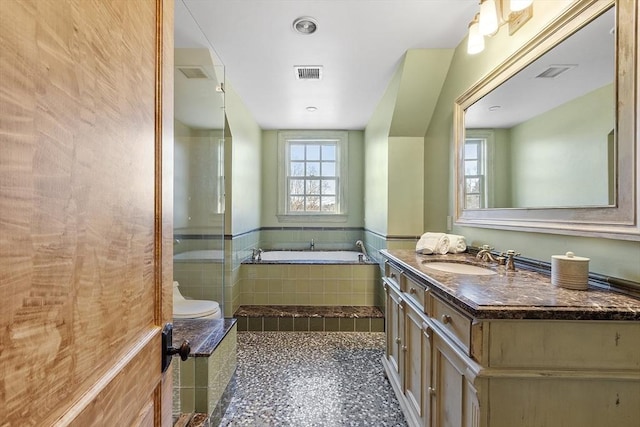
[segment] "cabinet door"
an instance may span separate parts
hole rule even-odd
[[[404,353],[404,386],[403,390],[409,411],[417,424],[423,426],[428,425],[428,403],[427,392],[430,387],[431,367],[430,361],[431,345],[430,328],[428,328],[421,314],[410,305],[406,303],[405,308],[404,330],[405,342],[402,349]]]
[[[389,366],[397,376],[396,381],[402,385],[402,377],[400,374],[402,370],[401,349],[403,345],[403,330],[404,302],[400,296],[399,290],[385,281],[386,299],[386,305],[385,316],[387,332],[386,335],[387,340],[386,347],[386,356]]]
[[[460,355],[456,353],[448,342],[436,333],[433,338],[433,374],[432,403],[432,422],[434,426],[443,427],[479,427],[480,423],[477,395],[474,386],[467,381],[464,375],[466,364]]]

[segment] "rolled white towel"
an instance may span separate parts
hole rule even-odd
[[[453,254],[465,252],[467,248],[466,241],[465,237],[461,235],[448,234],[449,241],[449,245],[448,252]]]
[[[449,249],[449,239],[446,233],[439,233],[427,232],[422,235],[416,245],[416,252],[422,254],[446,254]]]

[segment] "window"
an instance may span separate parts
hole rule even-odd
[[[301,132],[279,132],[280,160],[279,164],[280,176],[279,209],[278,214],[281,219],[302,218],[312,219],[316,216],[326,219],[332,216],[336,217],[345,214],[344,202],[346,183],[346,160],[347,132],[313,131]]]
[[[485,156],[486,138],[481,138],[471,137],[465,139],[464,156],[464,185],[465,209],[477,209],[486,207],[485,199],[486,189],[485,183],[486,181],[486,169]]]

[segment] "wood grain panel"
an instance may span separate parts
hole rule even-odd
[[[170,29],[163,27],[163,19],[172,24],[173,2],[162,0],[46,0],[30,1],[2,0],[0,19],[0,254],[0,419],[3,426],[49,425],[58,418],[62,425],[125,425],[149,422],[147,405],[157,406],[160,400],[159,326],[161,320],[171,315],[170,293],[171,188],[161,188],[168,178],[162,177],[164,162],[171,162],[172,151],[162,156],[163,140],[171,133],[162,129],[172,115],[171,109],[162,114],[171,93],[158,90],[162,81],[172,81],[172,65],[162,63],[170,54],[162,50],[168,45],[172,49]],[[169,38],[166,44],[160,43],[157,31]],[[88,395],[97,397],[87,403]]]
[[[65,426],[69,425],[81,427],[92,426],[131,426],[146,422],[148,418],[149,406],[154,407],[153,393],[160,379],[160,370],[149,370],[149,366],[160,366],[160,356],[156,349],[160,347],[160,335],[151,330],[148,335],[125,355],[119,358],[117,363],[93,387],[88,390],[74,406],[61,417],[54,421],[45,420],[44,425]],[[153,420],[153,409],[151,416]]]

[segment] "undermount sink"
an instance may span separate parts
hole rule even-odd
[[[488,268],[483,267],[469,264],[453,262],[439,262],[436,261],[432,262],[423,262],[424,267],[440,271],[459,274],[474,275],[495,275],[496,272]]]

